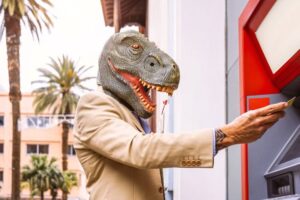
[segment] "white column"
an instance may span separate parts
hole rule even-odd
[[[169,53],[179,65],[181,72],[181,78],[180,85],[174,96],[174,115],[173,128],[175,132],[217,127],[225,123],[225,34],[225,1],[215,0],[210,1],[202,0],[197,1],[191,0],[175,0],[171,1],[149,0],[149,35],[150,39],[156,42],[158,46]],[[174,200],[197,200],[202,199],[219,200],[226,199],[226,158],[225,151],[220,151],[215,159],[215,164],[213,169],[176,169],[174,175]]]

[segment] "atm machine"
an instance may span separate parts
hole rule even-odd
[[[271,128],[267,132],[261,139],[253,143],[246,145],[242,145],[242,200],[279,199],[300,200],[300,0],[249,0],[239,19],[239,40],[240,62],[240,97],[241,113],[277,102],[286,101],[293,97],[298,97],[292,106],[286,110],[286,116]]]

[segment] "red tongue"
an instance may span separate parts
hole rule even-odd
[[[135,85],[139,85],[139,79],[138,78],[133,76],[128,73],[119,71],[119,72],[122,76],[124,78],[131,83]]]
[[[153,103],[144,89],[144,88],[140,82],[139,83],[139,78],[133,76],[128,73],[124,72],[120,72],[122,71],[119,72],[122,77],[131,83],[132,86],[138,86],[140,90],[139,89],[139,93],[145,98],[143,99],[146,99],[151,106],[155,106],[155,103]]]

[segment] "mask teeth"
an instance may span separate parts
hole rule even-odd
[[[136,93],[136,94],[139,98],[144,107],[147,111],[152,113],[155,109],[156,105],[153,105],[147,101],[140,91],[140,87],[137,85],[133,85],[132,83],[132,87]],[[143,85],[146,85],[145,81]],[[140,82],[142,83],[141,80]],[[149,91],[150,93],[150,90]]]
[[[141,79],[139,79],[139,81],[143,86],[148,88],[149,89],[153,89],[161,92],[165,92],[168,93],[169,96],[172,96],[174,89],[171,87],[166,86],[154,85],[146,82]]]
[[[155,109],[155,105],[151,105],[147,102],[142,100],[144,106],[148,111],[153,112]]]

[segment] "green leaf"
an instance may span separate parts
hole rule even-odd
[[[33,0],[2,0],[5,1],[3,2],[8,4],[8,8],[10,16],[16,12],[16,6],[18,10],[18,14],[20,14],[22,18],[21,17],[22,22],[24,22],[26,26],[28,26],[33,36],[35,36],[39,41],[39,32],[40,34],[45,26],[49,31],[53,25],[53,22],[51,18],[48,13],[50,8],[54,5],[48,0],[43,0],[39,1]],[[16,4],[18,5],[13,5],[12,2]]]
[[[14,15],[16,2],[14,1],[16,0],[10,0],[8,4],[8,7],[9,15],[12,16]]]
[[[50,6],[54,6],[53,5],[49,0],[42,0],[43,2]]]
[[[24,0],[17,0],[18,5],[18,9],[22,17],[23,16],[25,15],[25,7]]]
[[[5,10],[8,6],[10,0],[3,0],[3,6]]]

